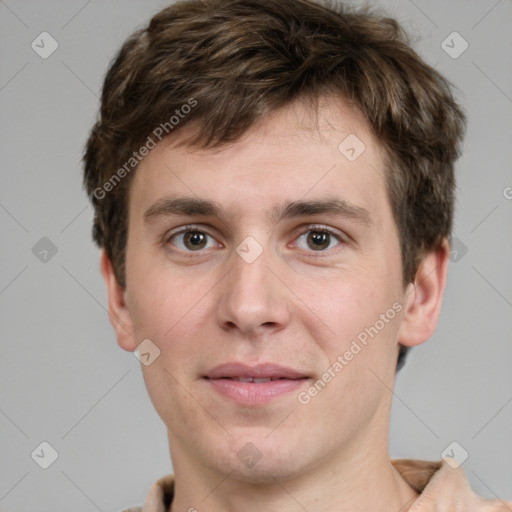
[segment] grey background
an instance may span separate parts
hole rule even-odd
[[[151,482],[172,471],[164,426],[156,414],[145,391],[138,360],[118,347],[106,313],[106,295],[98,264],[99,252],[90,241],[91,209],[81,188],[81,154],[87,133],[95,119],[101,82],[110,59],[126,37],[168,3],[164,1],[76,0],[65,1],[0,0],[1,67],[0,84],[1,131],[0,138],[1,170],[0,206],[1,242],[0,291],[2,353],[0,360],[0,512],[63,511],[114,511],[142,501]],[[512,236],[512,188],[512,93],[512,4],[511,0],[387,1],[378,2],[391,15],[397,17],[415,38],[415,49],[459,88],[458,97],[467,110],[470,120],[463,157],[457,165],[458,195],[455,233],[461,248],[452,260],[440,323],[434,338],[414,351],[397,379],[392,416],[390,447],[392,457],[436,459],[455,440],[470,454],[463,466],[475,491],[488,498],[512,498],[512,343]],[[59,453],[58,459],[46,470],[39,468],[30,455],[43,440],[49,442]],[[48,31],[60,46],[48,59],[42,59],[29,45],[42,31]],[[455,60],[440,45],[455,30],[470,44],[467,50]],[[58,251],[43,262],[35,244],[43,237],[49,238]]]

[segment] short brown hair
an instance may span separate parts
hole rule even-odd
[[[458,156],[465,126],[465,115],[453,97],[450,83],[422,60],[410,46],[408,37],[395,20],[372,13],[368,8],[356,10],[336,1],[327,6],[308,0],[184,0],[169,6],[153,17],[148,26],[134,33],[124,44],[108,70],[103,87],[100,115],[90,134],[84,157],[84,183],[95,210],[93,236],[98,245],[105,248],[120,284],[125,286],[124,258],[127,238],[128,184],[140,157],[138,150],[146,147],[158,127],[165,127],[166,137],[196,120],[197,129],[187,145],[210,148],[237,141],[258,120],[296,100],[314,100],[325,94],[336,94],[361,110],[386,153],[387,190],[400,238],[404,284],[412,282],[423,254],[439,246],[445,237],[450,238],[454,200],[454,163]]]

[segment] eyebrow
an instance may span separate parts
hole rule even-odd
[[[323,214],[334,215],[354,220],[368,226],[372,224],[370,213],[364,208],[351,204],[345,200],[333,197],[317,200],[303,200],[286,202],[272,210],[270,217],[276,223],[285,219]],[[193,197],[182,197],[178,198],[164,198],[159,200],[147,209],[143,215],[144,221],[149,222],[161,217],[176,215],[227,218],[228,216],[223,207],[217,202]]]

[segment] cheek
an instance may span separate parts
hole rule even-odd
[[[329,341],[337,346],[354,338],[366,328],[375,324],[384,313],[392,307],[398,295],[393,293],[391,287],[387,282],[372,275],[364,275],[353,272],[347,272],[346,275],[318,282],[312,288],[311,281],[305,280],[300,284],[296,282],[295,287],[297,294],[310,309],[309,323],[311,328],[324,326],[328,327]],[[391,320],[395,316],[393,310],[388,316],[387,320]]]
[[[390,282],[360,275],[326,283],[323,294],[314,294],[310,291],[308,299],[303,302],[319,305],[314,311],[315,315],[310,314],[308,327],[312,336],[322,353],[322,359],[327,361],[319,380],[301,397],[315,413],[310,417],[325,415],[326,403],[331,413],[327,421],[331,422],[334,432],[342,420],[346,411],[350,411],[354,425],[367,421],[369,417],[389,394],[388,389],[380,380],[387,382],[393,376],[396,363],[396,343],[402,308],[400,295],[394,293]],[[326,324],[330,329],[322,328],[322,323]],[[306,293],[308,288],[304,287],[301,293]]]
[[[194,432],[198,432],[203,425],[200,417],[202,412],[192,394],[187,391],[188,386],[182,375],[178,373],[178,369],[169,365],[168,354],[163,354],[149,366],[142,366],[143,377],[148,394],[156,411],[164,423],[174,432],[184,431],[189,435]],[[185,359],[178,362],[182,366],[187,364]]]
[[[198,333],[206,331],[205,321],[212,316],[205,314],[208,307],[208,296],[201,300],[204,295],[194,286],[186,286],[182,277],[168,275],[156,269],[145,274],[143,279],[133,284],[137,292],[131,307],[135,334],[139,340],[148,338],[160,349],[160,355],[150,366],[141,365],[148,393],[156,410],[166,424],[173,424],[178,421],[176,411],[180,411],[179,422],[187,425],[188,429],[194,430],[201,424],[197,419],[197,404],[185,389],[195,377],[194,371],[197,367],[197,359],[201,351]]]
[[[370,364],[379,366],[379,361],[383,362],[394,358],[394,349],[400,320],[399,311],[402,307],[398,300],[401,296],[393,291],[392,283],[382,277],[378,278],[374,273],[347,273],[347,275],[327,280],[320,286],[311,287],[311,282],[295,283],[295,290],[307,308],[302,307],[301,322],[311,334],[331,363],[348,351],[347,356],[350,360],[350,366],[358,366],[351,361],[359,361],[359,364]]]
[[[162,341],[169,337],[184,324],[189,325],[197,315],[197,311],[201,310],[201,291],[204,287],[198,287],[196,279],[187,278],[177,272],[171,272],[158,261],[142,261],[142,257],[132,259],[132,265],[127,267],[128,274],[132,279],[128,281],[128,289],[130,300],[129,306],[134,325],[139,334]]]

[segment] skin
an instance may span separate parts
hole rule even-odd
[[[241,140],[219,149],[199,150],[175,144],[194,130],[192,125],[160,144],[142,161],[131,184],[129,203],[129,232],[126,253],[126,289],[119,286],[105,252],[100,263],[108,289],[109,311],[120,347],[133,352],[141,341],[148,338],[160,349],[160,356],[150,365],[141,367],[152,403],[166,425],[176,481],[172,512],[195,508],[200,512],[315,510],[319,511],[406,511],[417,496],[391,465],[388,452],[389,419],[398,345],[414,346],[427,340],[435,330],[444,290],[449,252],[448,242],[425,256],[414,281],[404,288],[398,234],[385,188],[383,152],[364,118],[341,100],[321,100],[317,118],[299,101],[256,124]],[[299,388],[262,405],[241,405],[216,392],[202,376],[215,366],[233,360],[251,365],[269,361],[301,371],[309,377]],[[308,390],[367,327],[371,326],[397,302],[402,308],[307,405],[298,402],[298,392]],[[271,211],[286,201],[322,200],[338,198],[367,212],[367,221],[328,212],[275,220]],[[164,199],[184,197],[214,201],[223,208],[223,216],[170,214],[145,217],[146,212]],[[348,134],[354,134],[365,143],[365,151],[352,163],[337,148]],[[254,238],[264,251],[253,263],[247,263],[235,250],[248,235]],[[175,231],[192,223],[207,245],[199,250]],[[262,456],[255,465],[248,467],[236,453],[251,442]],[[310,235],[322,236],[326,229],[334,233],[320,251]]]

